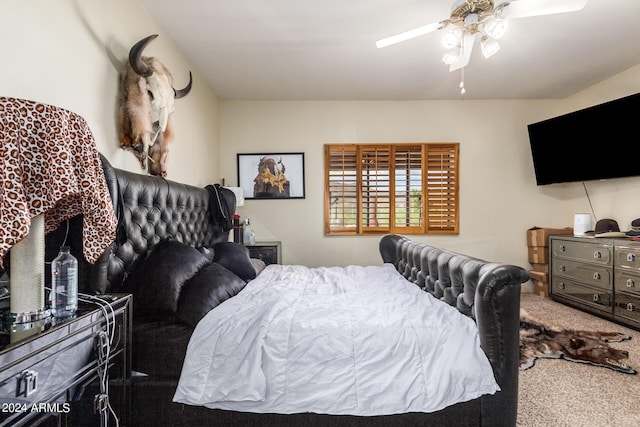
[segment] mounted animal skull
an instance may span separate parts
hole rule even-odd
[[[150,174],[165,177],[167,173],[166,162],[170,144],[174,136],[171,120],[171,116],[174,111],[174,99],[185,97],[190,92],[192,85],[192,77],[190,72],[188,85],[183,89],[177,90],[173,89],[173,79],[171,73],[160,61],[153,57],[145,57],[141,55],[145,47],[158,35],[151,35],[134,44],[129,53],[129,60],[121,77],[120,88],[119,132],[121,147],[132,151],[139,161],[143,169],[147,169]]]

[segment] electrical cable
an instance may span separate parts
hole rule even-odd
[[[582,183],[588,200],[591,210],[593,216],[595,221],[599,220],[598,219],[596,215],[588,192],[585,182],[583,181]]]
[[[107,402],[106,407],[113,417],[117,426],[119,426],[119,420],[108,398],[109,394],[108,372],[110,355],[116,330],[115,311],[112,304],[106,300],[97,296],[87,294],[79,293],[77,298],[81,301],[97,305],[101,310],[105,320],[106,332],[101,330],[97,333],[98,343],[98,366],[97,368],[100,386],[100,391],[101,395],[106,396]],[[108,425],[109,415],[106,411],[101,411],[102,425]],[[111,322],[109,314],[113,320]]]
[[[60,246],[66,246],[67,239],[69,234],[70,226],[70,221],[68,218],[66,221],[66,229],[65,234],[62,245]]]
[[[95,334],[98,339],[97,351],[98,357],[97,369],[100,386],[100,394],[107,396],[107,408],[112,415],[117,426],[119,426],[119,419],[113,408],[108,400],[109,392],[108,376],[109,360],[116,330],[115,314],[115,310],[110,302],[97,296],[82,293],[78,293],[78,300],[86,303],[93,304],[98,306],[104,318],[106,332],[101,330]],[[105,417],[102,421],[101,425],[108,425],[108,414],[100,414]],[[51,292],[51,288],[44,288]]]
[[[66,221],[66,229],[62,244],[59,246],[66,246],[66,244],[70,229],[70,221],[68,218]],[[49,262],[45,262],[45,265],[51,265],[52,263],[50,260]]]

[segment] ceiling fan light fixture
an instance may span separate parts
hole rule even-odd
[[[500,50],[500,46],[498,41],[485,35],[481,39],[480,43],[482,52],[485,58],[489,58]]]
[[[500,39],[505,33],[507,29],[507,24],[506,20],[494,16],[487,19],[484,24],[484,32],[490,37],[494,39]]]
[[[446,49],[442,57],[443,62],[449,65],[449,71],[462,70],[461,88],[461,94],[465,94],[464,81],[464,69],[469,63],[473,47],[479,38],[483,56],[489,58],[501,49],[497,40],[503,36],[507,29],[507,18],[512,19],[578,11],[584,8],[588,0],[502,0],[496,5],[496,0],[453,0],[449,18],[439,21],[377,41],[376,46],[380,48],[438,30],[444,30],[443,43]]]
[[[459,50],[457,49],[451,49],[446,51],[443,55],[442,60],[445,64],[450,65],[451,65],[457,62],[459,58]]]
[[[458,46],[461,40],[463,35],[462,30],[458,27],[450,25],[447,29],[443,37],[443,43],[446,49],[452,49]]]

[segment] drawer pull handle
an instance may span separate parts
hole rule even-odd
[[[632,303],[628,303],[626,307],[626,310],[632,312],[636,309],[635,308],[633,304]]]
[[[597,259],[601,259],[602,257],[602,253],[599,251],[595,251],[593,255],[594,258]]]
[[[628,262],[635,262],[636,259],[635,254],[631,253],[627,254],[627,258],[626,256]]]
[[[561,252],[565,252],[566,251],[566,247],[564,245],[560,245],[559,248],[559,249]]]
[[[566,270],[566,266],[562,265],[560,265],[559,270],[561,272],[565,272]]]
[[[600,301],[600,295],[596,293],[596,294],[593,295],[593,301],[597,303],[598,302]]]
[[[601,278],[601,277],[600,273],[596,272],[593,275],[593,279],[596,280],[600,280]]]
[[[627,279],[626,284],[626,285],[628,288],[632,288],[635,287],[635,281],[632,279]]]
[[[559,283],[559,287],[562,291],[563,290],[567,287],[566,286],[564,282],[560,282],[562,283]]]
[[[37,390],[38,378],[38,373],[33,370],[23,370],[17,377],[16,397],[28,397]]]

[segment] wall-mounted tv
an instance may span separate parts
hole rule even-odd
[[[640,176],[640,157],[637,153],[640,149],[640,131],[636,119],[640,113],[640,93],[539,122],[528,125],[528,130],[537,185],[568,182],[596,180],[634,176]]]

